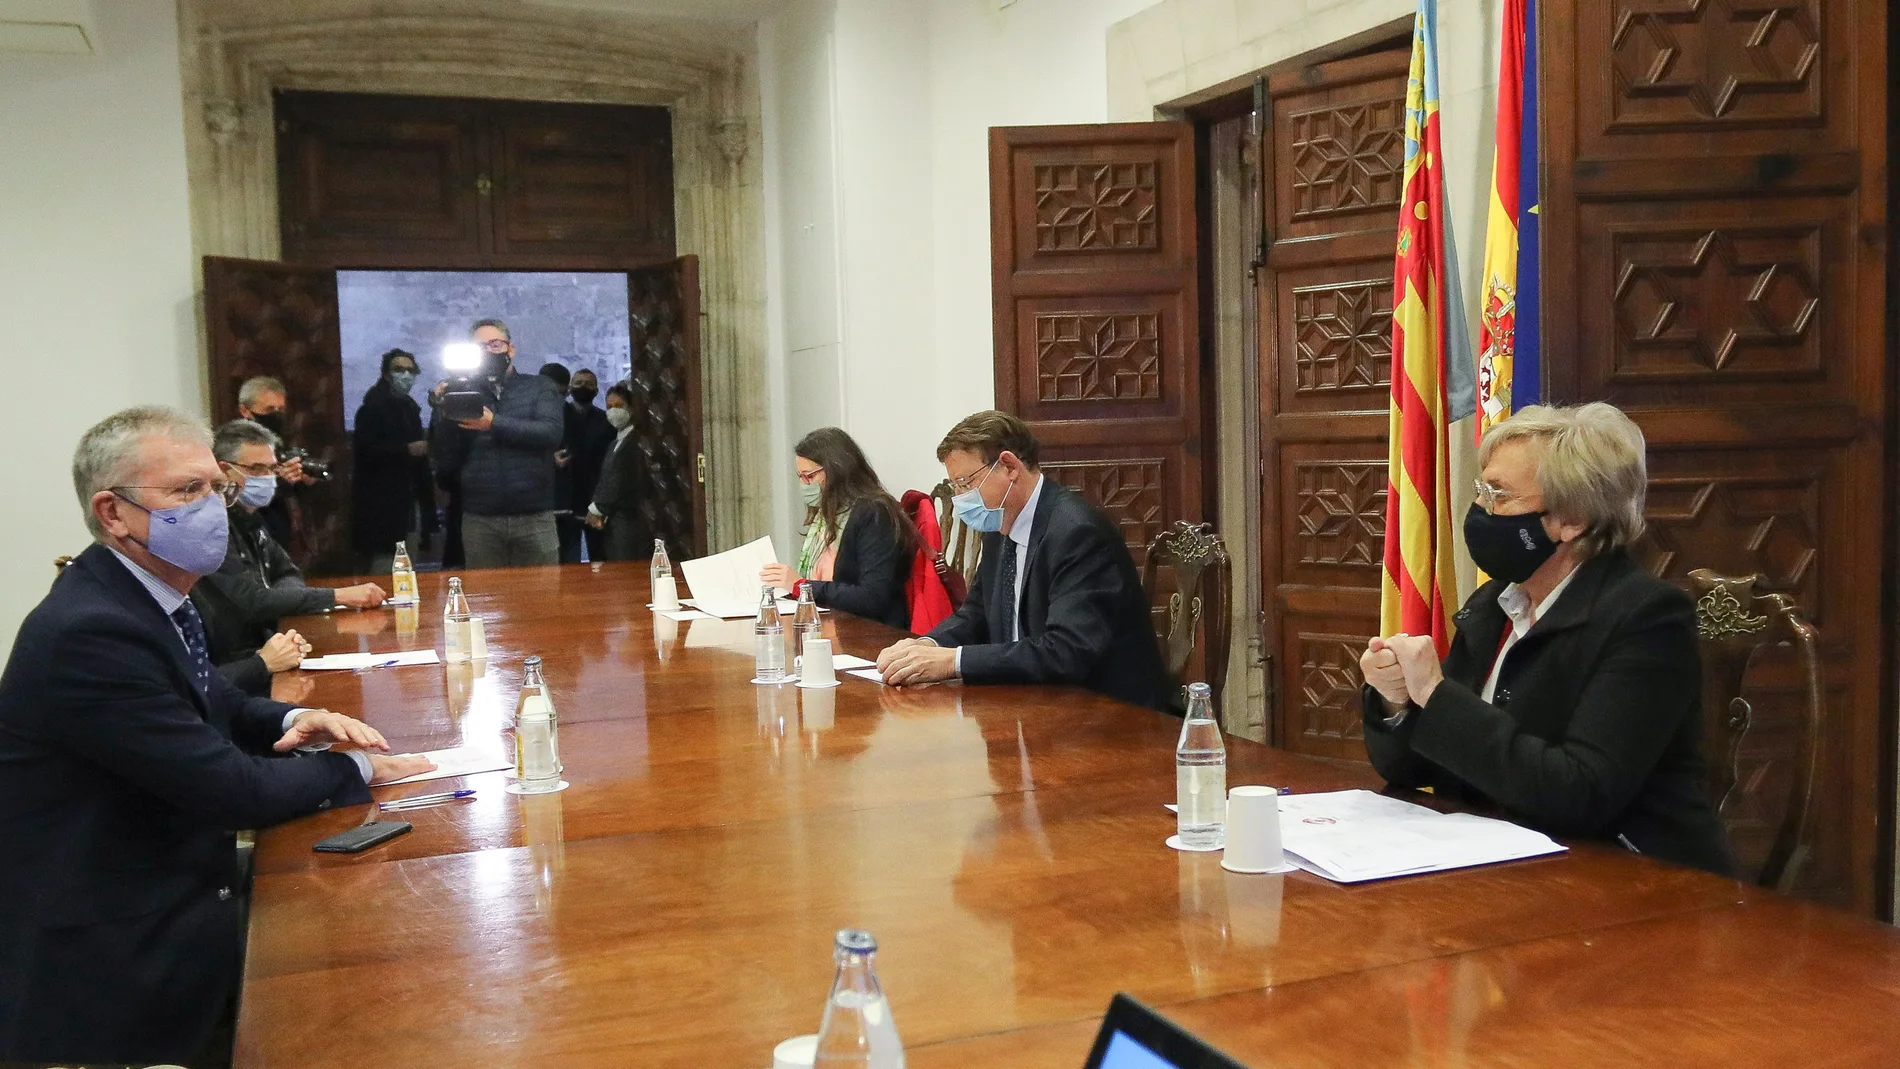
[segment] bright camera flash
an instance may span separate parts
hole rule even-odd
[[[484,352],[481,346],[472,342],[445,344],[441,356],[444,369],[459,371],[479,369],[482,365]]]

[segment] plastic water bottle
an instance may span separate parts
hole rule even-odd
[[[559,789],[559,769],[554,750],[552,706],[544,693],[535,693],[526,699],[517,715],[515,729],[516,755],[515,769],[518,789],[525,794],[548,793]]]
[[[1212,850],[1224,846],[1226,798],[1225,752],[1223,739],[1211,705],[1211,688],[1203,681],[1188,686],[1188,705],[1176,752],[1177,770],[1177,834],[1182,845],[1192,849]]]
[[[405,542],[399,540],[395,545],[392,568],[390,601],[398,603],[412,603],[417,595],[416,574],[410,557],[407,551]]]
[[[785,643],[783,622],[778,610],[775,589],[766,584],[762,589],[761,601],[755,624],[755,679],[760,682],[776,683],[785,679]]]
[[[822,621],[813,597],[812,589],[809,583],[800,585],[793,625],[794,633],[794,645],[800,656],[800,664],[802,672],[802,656],[805,640],[810,637],[823,637]]]
[[[650,580],[656,580],[661,577],[673,577],[673,569],[662,538],[656,538],[650,563]]]
[[[449,590],[444,613],[445,663],[469,663],[472,658],[472,614],[459,577],[452,577],[449,581]]]
[[[518,722],[522,711],[532,696],[538,695],[546,700],[550,726],[550,734],[557,772],[564,771],[564,764],[560,759],[560,750],[558,734],[558,710],[544,677],[542,657],[532,654],[523,661],[524,674],[516,712]]]
[[[818,1034],[814,1069],[904,1069],[905,1059],[902,1044],[873,966],[878,944],[869,932],[849,928],[837,932],[834,955],[837,971]]]

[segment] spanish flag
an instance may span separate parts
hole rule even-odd
[[[1475,406],[1475,376],[1458,283],[1457,264],[1447,204],[1440,137],[1438,72],[1436,58],[1436,0],[1419,0],[1406,101],[1403,188],[1395,259],[1391,394],[1389,413],[1389,472],[1381,601],[1381,634],[1432,635],[1442,656],[1450,642],[1446,599],[1456,597],[1449,460],[1450,423],[1471,414]]]
[[[1502,28],[1494,162],[1480,306],[1480,344],[1477,370],[1478,438],[1517,408],[1537,401],[1540,391],[1536,330],[1537,230],[1538,188],[1534,67],[1529,0],[1506,0]]]

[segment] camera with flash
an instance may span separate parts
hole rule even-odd
[[[451,373],[440,407],[443,417],[456,421],[479,419],[484,408],[492,408],[496,401],[495,381],[499,376],[499,369],[495,369],[485,349],[476,342],[445,344],[441,357],[444,368]]]

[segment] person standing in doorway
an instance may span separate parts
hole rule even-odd
[[[415,355],[399,348],[383,354],[381,377],[365,394],[354,420],[353,541],[370,574],[385,574],[391,569],[395,542],[406,541],[413,553],[419,548],[420,532],[432,528],[434,504],[426,440],[418,403],[410,396],[420,371]]]
[[[269,376],[254,376],[240,384],[237,409],[240,418],[255,422],[269,430],[282,442],[287,440],[287,391],[283,381]],[[286,492],[278,494],[269,506],[259,511],[258,516],[269,535],[287,552],[291,551],[298,517],[294,497],[297,488],[316,481],[304,472],[301,455],[286,458],[279,466],[276,473]]]
[[[624,381],[608,388],[604,416],[615,435],[608,450],[584,520],[591,533],[602,537],[602,560],[615,561],[646,559],[652,554],[652,534],[641,509],[641,488],[645,458],[638,442],[632,437],[634,428],[633,395],[629,386]]]
[[[514,365],[515,349],[507,325],[499,319],[482,319],[473,326],[472,337],[485,356],[477,377],[488,398],[479,417],[453,422],[439,417],[432,421],[433,454],[443,474],[459,479],[462,495],[461,535],[468,568],[557,564],[558,538],[555,522],[555,456],[564,432],[561,391],[546,376],[518,374]],[[438,393],[446,392],[446,383],[437,386]]]
[[[560,559],[562,563],[578,563],[581,559],[581,547],[584,538],[588,561],[604,560],[604,533],[583,523],[587,508],[592,501],[609,449],[614,445],[616,433],[605,412],[593,404],[599,390],[597,375],[584,367],[572,374],[564,413],[565,429],[563,451],[566,455],[567,493],[559,500],[557,518],[560,537]]]

